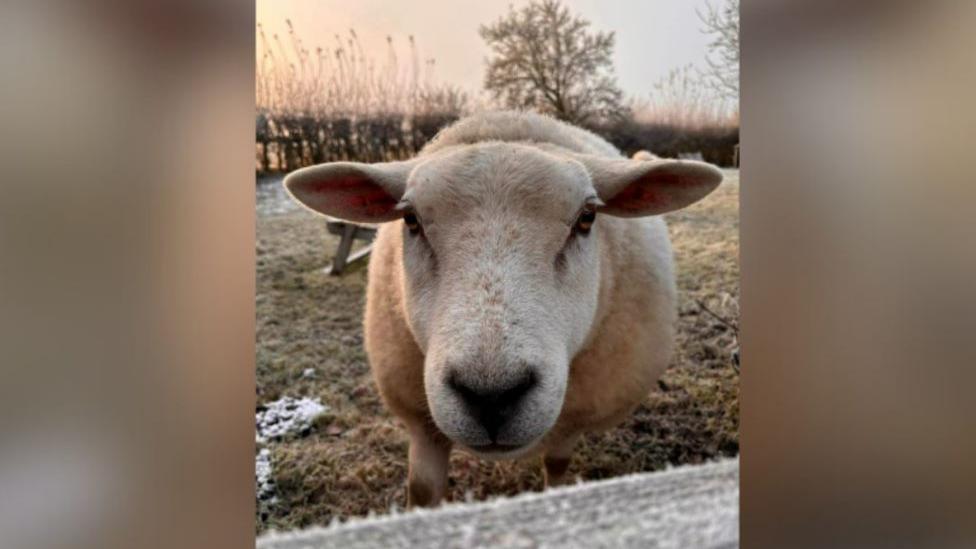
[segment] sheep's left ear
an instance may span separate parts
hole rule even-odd
[[[329,216],[360,223],[379,223],[399,219],[403,215],[396,207],[405,190],[409,175],[418,160],[407,160],[372,164],[349,162],[336,162],[306,167],[290,173],[284,180],[284,186],[295,199],[310,209]]]
[[[587,169],[597,193],[604,204],[598,211],[621,217],[636,217],[662,214],[688,206],[705,197],[717,187],[723,178],[722,172],[714,166],[703,162],[665,159],[641,160],[581,155],[577,158]]]

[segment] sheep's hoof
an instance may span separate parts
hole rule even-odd
[[[569,481],[568,471],[571,459],[567,457],[550,457],[548,456],[544,458],[545,472],[545,485],[547,488],[567,484]]]
[[[428,507],[436,504],[432,491],[427,485],[417,481],[409,481],[407,487],[407,508],[422,507]]]

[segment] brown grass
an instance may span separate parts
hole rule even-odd
[[[317,43],[308,43],[294,31],[291,21],[286,19],[287,34],[266,34],[260,22],[257,27],[258,57],[256,65],[256,129],[255,166],[258,173],[293,170],[310,164],[346,160],[372,162],[411,157],[444,125],[458,118],[468,105],[468,95],[458,87],[435,79],[435,61],[431,58],[422,60],[413,36],[408,36],[406,49],[397,45],[403,42],[388,36],[385,54],[367,54],[354,29],[321,43],[323,37],[314,37]]]
[[[737,128],[739,124],[739,115],[736,103],[716,96],[713,91],[706,86],[692,64],[673,69],[654,83],[650,94],[645,98],[634,98],[630,104],[634,120],[637,124],[649,124],[673,127],[688,132],[714,128]]]
[[[285,395],[318,397],[331,408],[307,437],[271,444],[279,501],[274,506],[258,505],[257,530],[290,528],[329,523],[332,519],[386,512],[404,504],[407,440],[378,398],[362,348],[361,318],[366,274],[360,265],[338,279],[321,273],[336,243],[320,219],[303,211],[257,218],[257,398],[259,404]],[[738,320],[738,175],[702,202],[669,217],[679,274],[679,351],[655,390],[628,421],[614,430],[585,437],[574,456],[570,471],[587,480],[662,469],[669,464],[695,463],[721,456],[738,454],[738,375],[729,358],[736,341],[732,330],[699,308],[696,299],[727,319]],[[475,499],[542,489],[539,461],[491,463],[454,451],[451,462],[451,496],[454,500]],[[308,379],[301,374],[307,368],[315,368],[316,376]]]
[[[259,58],[256,65],[256,106],[258,112],[276,116],[284,114],[340,118],[354,116],[362,118],[385,117],[392,115],[416,115],[460,111],[467,102],[467,96],[458,88],[438,81],[434,78],[435,61],[432,57],[422,61],[413,36],[409,36],[406,52],[396,46],[392,36],[388,36],[385,55],[367,55],[354,29],[343,36],[336,34],[331,44],[308,44],[294,31],[291,21],[286,19],[287,35],[283,37],[277,34],[267,35],[259,22],[257,28]]]

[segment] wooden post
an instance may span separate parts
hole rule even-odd
[[[331,266],[329,269],[329,274],[334,275],[340,275],[344,269],[347,263],[347,259],[356,235],[357,229],[356,225],[349,223],[344,225],[340,242]]]

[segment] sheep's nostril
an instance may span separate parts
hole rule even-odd
[[[447,384],[462,400],[470,413],[486,431],[493,442],[499,431],[515,413],[526,395],[537,385],[536,375],[529,373],[513,384],[499,387],[488,387],[465,383],[460,376],[453,374],[448,377]]]
[[[497,396],[497,402],[502,405],[518,403],[536,384],[535,374],[529,373],[524,378],[511,388],[501,391]]]

